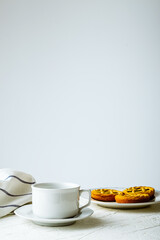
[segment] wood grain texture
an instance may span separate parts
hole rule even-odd
[[[10,215],[2,218],[0,221],[1,230],[0,233],[0,239],[6,240],[10,239],[15,240],[36,240],[34,239],[43,240],[45,239],[50,240],[73,240],[71,239],[78,240],[82,239],[85,240],[99,240],[110,239],[115,240],[119,239],[128,240],[128,239],[133,240],[137,239],[138,240],[160,240],[160,204],[154,205],[150,207],[145,208],[141,209],[127,210],[122,210],[103,208],[93,204],[89,207],[94,210],[94,214],[86,220],[79,221],[72,225],[63,227],[44,227],[36,225],[29,221],[24,220],[14,215]]]

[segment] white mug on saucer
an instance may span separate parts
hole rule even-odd
[[[43,218],[50,218],[48,219],[55,218],[67,218],[75,216],[82,209],[90,204],[91,198],[91,191],[89,190],[80,190],[80,186],[78,184],[70,183],[60,183],[54,182],[52,183],[37,183],[33,185],[32,186],[32,206],[33,214],[36,216]],[[79,207],[79,197],[82,193],[83,192],[88,192],[88,200],[86,204],[81,207]]]

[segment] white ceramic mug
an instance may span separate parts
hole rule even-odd
[[[51,183],[37,183],[33,185],[32,186],[32,206],[33,214],[36,216],[43,218],[67,218],[75,216],[82,209],[90,204],[91,198],[91,191],[89,190],[80,190],[80,186],[78,184],[70,183],[60,183],[55,182]],[[79,197],[82,193],[83,192],[88,192],[88,200],[86,204],[81,207],[79,207]]]

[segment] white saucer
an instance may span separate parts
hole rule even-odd
[[[84,208],[79,214],[74,217],[65,219],[48,219],[40,218],[34,215],[32,211],[32,204],[31,204],[20,207],[13,212],[18,216],[25,219],[30,220],[36,224],[46,226],[63,226],[70,225],[76,222],[77,221],[84,219],[92,215],[94,211],[92,209],[88,208]]]
[[[155,191],[155,197],[154,199],[147,202],[139,203],[127,203],[121,204],[123,203],[109,202],[104,202],[92,199],[91,198],[91,202],[103,207],[109,208],[124,209],[125,209],[142,208],[159,203],[160,203],[160,191]],[[116,189],[118,189],[117,187]]]

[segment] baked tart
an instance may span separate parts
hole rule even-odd
[[[118,195],[122,194],[122,192],[114,189],[95,189],[91,191],[91,197],[96,200],[108,202],[114,202],[115,200],[115,196]]]
[[[126,188],[123,192],[123,193],[128,194],[147,194],[151,197],[149,198],[152,199],[154,198],[155,190],[154,188],[146,186],[136,186],[134,187]]]
[[[150,198],[149,194],[141,193],[132,193],[126,194],[128,193],[123,193],[120,195],[116,195],[115,198],[116,202],[119,203],[137,203],[146,202],[150,200]]]

